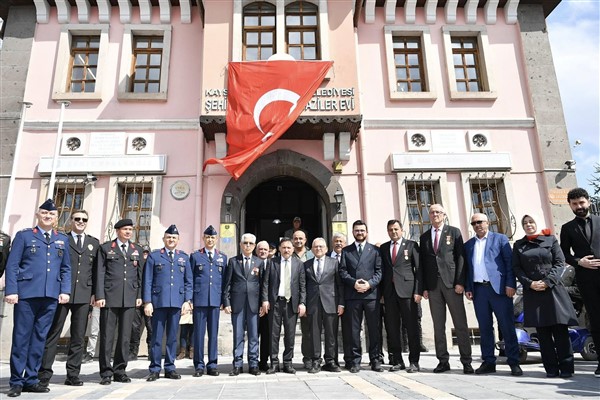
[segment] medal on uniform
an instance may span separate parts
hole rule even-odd
[[[30,252],[33,254],[35,254],[37,250],[36,249],[35,245],[31,247]]]
[[[88,244],[88,250],[92,251],[93,249],[93,245],[92,244]]]
[[[404,252],[404,259],[407,260],[409,259],[408,254],[408,250],[405,249],[403,252]]]
[[[446,237],[446,244],[449,245],[451,244],[451,237],[452,236],[448,235]]]
[[[218,268],[219,273],[222,273],[222,268],[220,265]]]

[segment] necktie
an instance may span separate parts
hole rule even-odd
[[[397,242],[393,242],[392,257],[392,262],[394,265],[396,260],[397,254]]]
[[[211,264],[213,261],[212,252],[209,251],[208,254],[208,259]]]
[[[439,230],[437,229],[435,229],[435,236],[433,248],[435,253],[437,254],[438,250],[439,238]]]
[[[320,259],[317,259],[317,267],[316,276],[318,280],[320,280],[322,272],[322,268],[321,261]]]
[[[358,250],[359,258],[362,254],[362,244],[359,243],[358,246]]]
[[[173,253],[174,252],[170,251],[168,253],[170,261],[171,261],[172,264],[173,262]]]
[[[122,244],[121,247],[123,255],[126,256],[126,246],[127,248],[126,244]]]
[[[82,247],[82,243],[81,239],[82,235],[78,234],[77,237],[77,246],[81,251]]]
[[[340,254],[336,254],[336,258],[339,264],[340,260],[340,256],[342,256]]]
[[[284,260],[284,272],[283,276],[284,282],[284,295],[285,297],[288,302],[291,297],[291,276],[289,264],[289,260]]]
[[[585,222],[585,233],[588,240],[589,241],[591,242],[592,237],[591,220],[589,217],[584,220]]]
[[[248,275],[250,268],[250,259],[246,257],[245,260],[244,267],[246,276],[247,275]]]
[[[47,232],[45,232],[44,235],[46,239],[46,242],[49,243],[50,243],[50,234]]]

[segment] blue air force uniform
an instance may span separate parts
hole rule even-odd
[[[14,321],[10,362],[11,377],[9,382],[11,387],[31,387],[39,384],[38,373],[41,364],[45,341],[56,311],[59,294],[71,294],[71,269],[68,243],[68,239],[65,235],[54,230],[45,232],[39,226],[34,228],[22,230],[16,234],[6,266],[6,281],[5,296],[18,295],[18,302],[14,307]],[[45,233],[49,234],[49,240],[45,238]]]
[[[144,303],[151,303],[153,307],[152,322],[152,330],[149,372],[154,373],[159,373],[161,369],[162,347],[162,339],[166,329],[166,352],[164,364],[165,373],[175,371],[175,363],[177,344],[177,336],[182,305],[186,301],[190,301],[192,297],[192,274],[189,256],[183,251],[176,249],[172,250],[173,259],[171,260],[168,249],[164,247],[150,253],[146,261],[143,278],[143,291],[142,298]]]
[[[222,301],[222,287],[223,277],[227,263],[227,256],[215,249],[209,252],[206,247],[193,253],[191,257],[191,262],[193,273],[193,292],[194,348],[193,364],[196,371],[203,371],[205,367],[204,356],[204,337],[208,329],[208,362],[206,366],[208,372],[216,371],[218,360],[217,349],[220,308]]]

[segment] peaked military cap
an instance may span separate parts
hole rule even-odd
[[[55,211],[58,209],[52,199],[47,199],[43,204],[39,206],[39,209],[43,209],[49,211]]]
[[[204,233],[204,235],[216,236],[217,234],[217,232],[215,228],[211,225],[209,225],[205,230],[203,233]]]
[[[169,226],[165,232],[165,234],[178,235],[179,235],[178,229],[177,229],[176,225],[173,224]]]

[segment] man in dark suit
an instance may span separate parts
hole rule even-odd
[[[100,385],[110,385],[112,380],[123,383],[128,383],[132,380],[126,374],[128,359],[130,339],[135,309],[142,304],[141,286],[142,282],[142,271],[145,261],[142,255],[143,251],[142,247],[131,242],[133,231],[133,223],[131,219],[121,219],[114,225],[117,235],[115,240],[106,242],[100,246],[97,259],[96,276],[96,306],[101,308],[100,319],[100,341],[99,360],[101,380]],[[114,357],[114,365],[110,365],[115,334],[117,339]]]
[[[164,248],[151,252],[146,261],[143,276],[143,292],[142,297],[145,315],[151,317],[152,324],[151,345],[149,356],[150,361],[148,382],[156,381],[159,377],[161,366],[163,337],[166,331],[166,351],[164,363],[164,377],[170,379],[181,379],[181,375],[177,373],[175,366],[175,360],[177,353],[177,343],[181,311],[188,312],[192,306],[192,273],[188,254],[176,248],[179,242],[179,233],[176,225],[170,225],[163,235]]]
[[[219,372],[217,368],[218,362],[218,333],[220,314],[220,308],[222,304],[222,289],[223,277],[227,263],[227,256],[216,249],[217,230],[210,224],[203,233],[203,239],[205,247],[193,253],[191,259],[193,275],[193,294],[194,332],[193,336],[194,346],[194,377],[202,376],[205,368],[204,353],[204,340],[206,332],[208,332],[208,363],[206,364],[207,374],[211,376],[218,376]]]
[[[246,233],[242,235],[240,245],[242,253],[237,256],[229,259],[223,284],[223,306],[226,313],[232,315],[233,338],[234,350],[233,368],[229,375],[236,376],[240,374],[243,368],[244,334],[247,333],[248,339],[248,355],[249,373],[253,375],[261,375],[258,366],[258,323],[259,313],[263,315],[263,310],[260,305],[261,289],[261,277],[264,272],[264,262],[252,254],[257,240],[254,234]]]
[[[95,301],[93,290],[94,271],[99,242],[95,237],[85,233],[89,214],[84,210],[77,210],[71,216],[71,231],[68,235],[72,279],[71,284],[71,294],[69,303],[58,305],[54,320],[46,341],[42,363],[39,373],[40,384],[47,386],[53,374],[52,366],[55,360],[59,339],[69,311],[71,312],[70,327],[70,335],[66,367],[67,373],[65,385],[80,386],[84,384],[79,378],[84,351],[85,335],[90,307]]]
[[[267,372],[269,369],[269,359],[271,355],[271,332],[269,324],[269,315],[264,314],[259,319],[259,351],[260,355],[259,360],[259,369],[263,372]],[[270,244],[264,240],[258,242],[256,245],[255,252],[258,257],[266,263],[266,260],[272,258],[270,254]],[[264,279],[264,273],[263,275],[263,281]]]
[[[516,280],[512,265],[512,252],[508,239],[505,235],[489,231],[488,218],[485,214],[477,213],[471,217],[471,225],[475,231],[476,235],[465,243],[465,250],[467,269],[466,298],[473,301],[476,315],[479,324],[481,341],[480,343],[483,362],[481,366],[475,370],[476,374],[496,373],[496,358],[494,354],[495,342],[493,324],[493,315],[495,315],[504,340],[507,359],[513,376],[521,376],[523,373],[519,365],[519,348],[514,325],[514,314],[512,298],[516,291]]]
[[[71,274],[70,257],[67,236],[52,229],[58,218],[58,211],[53,201],[49,199],[39,207],[37,214],[37,227],[21,230],[16,235],[6,265],[6,284],[4,302],[14,305],[14,313],[12,343],[10,359],[10,389],[7,394],[8,397],[18,397],[23,392],[45,393],[49,392],[49,388],[40,384],[38,372],[41,365],[46,337],[51,326],[58,303],[65,304],[69,302],[71,287]]]
[[[597,349],[600,345],[600,216],[591,215],[590,210],[589,194],[583,188],[575,188],[568,192],[567,198],[569,205],[576,217],[562,226],[560,237],[561,247],[567,263],[575,267],[576,271],[576,281],[584,302],[585,307],[589,317],[592,337]],[[600,377],[600,357],[595,372],[595,377]]]
[[[294,251],[291,239],[284,237],[280,242],[279,248],[281,259],[272,259],[268,261],[262,285],[262,307],[269,317],[269,325],[271,329],[271,366],[266,374],[271,374],[280,371],[278,353],[282,325],[284,333],[283,372],[292,374],[296,372],[292,365],[293,358],[296,326],[298,316],[304,316],[306,309],[305,305],[306,300],[305,276],[303,263],[291,256]]]
[[[303,336],[302,341],[307,340],[311,355],[312,364],[309,373],[317,373],[322,369],[331,372],[341,372],[338,362],[338,342],[337,338],[339,318],[344,312],[345,305],[343,292],[344,288],[339,273],[339,264],[335,259],[327,256],[327,246],[324,238],[315,238],[312,244],[312,251],[315,257],[305,262],[304,265],[306,280],[307,304],[307,319],[309,331],[308,336]],[[321,335],[324,331],[324,359],[325,363],[321,369],[319,361],[321,357]]]
[[[358,220],[353,223],[353,234],[355,242],[343,249],[341,258],[340,271],[340,276],[344,284],[345,311],[342,317],[344,349],[344,358],[346,366],[352,373],[359,373],[362,354],[360,331],[364,314],[366,320],[369,337],[369,354],[372,371],[382,372],[380,353],[379,322],[379,298],[377,290],[382,276],[382,267],[379,249],[367,242],[368,231],[367,226],[363,221]]]
[[[450,312],[458,340],[459,351],[464,373],[469,374],[475,372],[471,366],[472,354],[463,295],[466,282],[466,270],[464,264],[464,246],[460,229],[444,224],[445,211],[440,204],[432,204],[428,214],[433,227],[420,236],[420,266],[423,272],[423,297],[429,300],[434,329],[434,337],[436,353],[439,363],[433,372],[440,373],[450,370],[449,355],[447,348],[446,331],[446,305]]]
[[[387,232],[391,240],[381,245],[380,249],[383,268],[382,288],[385,307],[385,325],[388,339],[390,356],[394,361],[390,371],[397,371],[405,368],[402,356],[401,326],[406,326],[408,332],[409,364],[407,372],[413,373],[420,371],[419,361],[420,357],[420,345],[418,325],[418,304],[421,300],[422,275],[419,265],[419,248],[416,242],[402,238],[402,226],[400,221],[394,219],[387,222]]]

